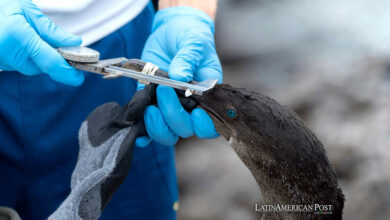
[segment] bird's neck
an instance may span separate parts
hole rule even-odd
[[[278,158],[294,157],[291,155],[286,155],[286,153],[280,152],[273,154],[266,153],[257,146],[248,147],[241,144],[243,143],[237,142],[231,145],[241,159],[249,169],[259,186],[263,197],[263,203],[271,205],[281,204],[294,205],[331,205],[333,210],[335,219],[341,218],[344,201],[342,192],[337,183],[334,172],[326,160],[323,164],[308,163],[296,161],[296,163],[292,163],[288,160],[279,160]],[[302,155],[302,160],[311,160]]]

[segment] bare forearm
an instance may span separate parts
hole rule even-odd
[[[214,19],[215,19],[216,12],[217,8],[217,4],[218,0],[160,0],[159,3],[159,9],[162,9],[170,7],[179,6],[186,6],[193,7],[199,9],[203,11],[207,14]]]

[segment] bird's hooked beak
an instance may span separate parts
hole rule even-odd
[[[229,141],[235,134],[235,130],[226,120],[224,116],[226,109],[227,104],[229,101],[229,95],[224,88],[225,84],[215,85],[215,87],[213,90],[201,96],[197,95],[192,96],[197,102],[199,106],[203,109],[209,114],[213,121],[217,132],[224,136]]]

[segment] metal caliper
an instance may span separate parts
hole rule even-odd
[[[111,79],[121,77],[127,77],[138,80],[140,83],[147,84],[151,83],[168,86],[176,89],[185,90],[185,96],[188,97],[194,94],[201,95],[212,90],[219,80],[215,79],[211,79],[200,82],[192,81],[189,83],[169,79],[167,73],[165,77],[155,75],[159,67],[151,63],[146,63],[143,61],[135,59],[119,58],[100,60],[100,54],[98,51],[85,47],[64,47],[57,50],[68,62],[72,66],[77,69],[102,75],[104,79]],[[130,65],[121,65],[125,62]],[[126,68],[122,67],[126,66]]]

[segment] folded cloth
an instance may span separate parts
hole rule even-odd
[[[148,85],[145,89],[137,92],[129,103],[122,107],[115,103],[108,103],[104,104],[93,111],[82,124],[79,133],[79,141],[80,149],[77,163],[71,179],[71,193],[54,213],[48,218],[53,220],[70,219],[74,220],[81,219],[87,220],[94,219],[98,219],[101,213],[111,197],[116,190],[125,179],[130,167],[133,149],[136,137],[141,135],[145,135],[145,131],[143,119],[143,112],[146,106],[150,104],[153,97],[155,87]]]

